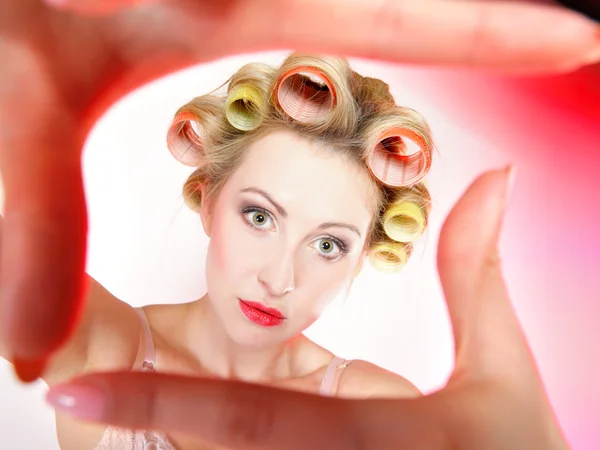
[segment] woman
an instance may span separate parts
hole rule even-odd
[[[80,287],[73,276],[81,270],[85,240],[82,195],[78,182],[79,172],[75,170],[80,144],[73,131],[82,113],[96,97],[108,78],[125,71],[136,76],[124,80],[108,101],[132,86],[198,59],[197,47],[201,45],[203,56],[213,57],[223,51],[212,47],[208,50],[207,43],[226,42],[216,38],[205,40],[187,39],[185,34],[174,36],[172,32],[183,28],[170,26],[168,35],[161,35],[162,28],[143,27],[157,15],[138,15],[138,22],[131,21],[132,16],[112,21],[79,21],[86,26],[78,26],[71,16],[63,16],[47,11],[35,15],[31,15],[31,2],[5,2],[2,7],[3,27],[7,26],[15,40],[8,42],[2,51],[8,51],[13,64],[3,67],[0,73],[6,83],[13,81],[30,81],[24,93],[35,94],[38,101],[13,103],[15,97],[2,95],[2,112],[12,111],[9,117],[2,116],[2,122],[10,125],[9,146],[2,146],[2,166],[7,188],[7,220],[3,227],[6,232],[4,241],[3,256],[7,258],[18,249],[18,264],[3,265],[2,270],[4,310],[3,333],[7,338],[7,346],[22,377],[28,379],[37,377],[45,365],[44,355],[54,350],[63,343],[64,336],[72,330],[73,317],[69,314],[57,314],[53,312],[60,305],[68,312],[78,299]],[[540,8],[532,6],[502,5],[492,4],[476,8],[469,4],[439,2],[438,7],[433,9],[439,19],[447,19],[455,25],[450,47],[432,49],[427,47],[427,38],[422,41],[421,52],[415,52],[411,45],[402,47],[397,43],[411,41],[386,33],[386,27],[376,27],[381,36],[393,36],[393,44],[383,38],[375,43],[373,34],[370,39],[350,39],[373,31],[372,27],[348,27],[347,20],[339,22],[353,34],[344,40],[337,38],[344,33],[331,32],[331,23],[324,21],[318,26],[323,40],[317,45],[313,35],[306,36],[306,17],[289,14],[297,21],[275,22],[271,28],[273,33],[265,35],[265,26],[256,26],[243,35],[244,39],[228,42],[227,51],[238,51],[263,45],[286,45],[327,48],[335,51],[374,55],[390,54],[390,59],[412,61],[467,64],[477,66],[501,66],[510,70],[566,70],[597,59],[597,45],[593,39],[593,25],[574,16]],[[485,17],[506,18],[505,22],[505,38],[515,35],[528,27],[518,27],[513,19],[533,24],[539,16],[565,26],[561,29],[577,31],[574,35],[577,39],[566,38],[569,33],[558,33],[555,26],[551,33],[538,35],[550,39],[537,41],[522,40],[528,44],[503,53],[484,51],[485,45],[475,46],[473,41],[461,38],[481,35],[470,33],[472,25],[480,22],[459,19],[482,17],[487,10]],[[266,12],[265,8],[257,7],[252,11],[257,21],[236,22],[236,17],[247,19],[247,15],[222,16],[211,9],[209,20],[202,23],[215,33],[225,30],[229,33],[233,22],[237,31],[244,22],[259,25]],[[403,2],[391,16],[401,18],[410,12],[412,19],[425,18],[414,31],[427,31],[425,26],[434,15],[431,11],[419,15],[416,7],[406,8]],[[444,409],[432,399],[427,403],[431,408],[425,408],[425,417],[439,420],[441,425],[453,425],[450,416],[444,421],[438,413]],[[366,20],[380,18],[379,11],[363,11],[354,4],[347,12],[354,11],[345,19]],[[374,406],[379,418],[388,420],[409,418],[383,405],[363,404]],[[32,327],[32,316],[24,315],[34,300],[37,306],[48,305],[52,308],[36,319],[41,326]],[[365,425],[370,433],[360,436],[370,444],[389,434],[382,433],[377,423]],[[68,39],[70,46],[54,59],[45,57],[50,53],[39,49],[53,50],[52,44],[74,36],[78,39]],[[40,149],[30,137],[45,136],[45,154],[54,156],[49,160],[41,159],[27,149]],[[37,133],[23,133],[23,118],[41,119],[49,127],[37,127]],[[158,414],[154,416],[139,416],[147,423],[153,422],[162,427],[177,428],[165,421],[168,415]],[[179,15],[166,15],[165,20],[183,25],[192,31],[198,29],[198,24],[186,21]],[[303,411],[321,414],[333,403],[313,403],[310,408],[303,404]],[[500,186],[498,174],[487,177],[477,185],[476,193],[491,184]],[[94,52],[94,69],[77,63],[84,59],[77,56],[90,51]],[[69,250],[59,254],[63,264],[59,271],[55,271],[57,256],[52,250],[58,238],[61,248]],[[489,441],[484,433],[473,433],[475,448],[485,448]],[[167,57],[150,67],[149,48]],[[53,185],[64,195],[47,196],[45,186],[53,180],[58,182]],[[35,30],[35,34],[27,34],[28,46],[12,45],[24,36],[22,30]],[[331,424],[333,419],[342,417],[342,423],[350,423],[347,418],[339,415],[334,417],[318,416],[323,423]],[[40,303],[34,293],[39,286],[45,286],[44,293],[45,302]],[[70,203],[66,215],[56,215],[66,198]],[[147,34],[134,32],[137,25],[152,32],[152,39],[146,39]],[[113,410],[113,416],[107,418],[116,423],[128,422],[122,417],[116,417]],[[130,46],[132,36],[142,36],[135,46]],[[306,432],[303,439],[287,443],[300,445],[307,440]],[[328,11],[337,10],[335,2],[328,2]],[[29,109],[18,115],[22,104],[29,104]],[[394,403],[401,410],[409,411],[404,403]],[[45,105],[60,104],[61,108],[44,109]],[[484,431],[484,424],[495,423],[486,419],[477,430]],[[452,7],[453,14],[444,14],[444,7]],[[494,27],[481,29],[486,32],[493,36]],[[405,28],[406,38],[415,36],[409,29]],[[279,448],[271,442],[260,448]],[[57,23],[74,24],[64,28],[56,27]],[[18,158],[9,158],[14,151],[20,151]],[[280,423],[276,432],[283,431],[286,424]],[[37,283],[22,284],[24,277]],[[12,92],[22,92],[18,82]],[[195,424],[200,424],[203,415],[197,415]],[[276,12],[285,14],[284,8],[275,8]],[[422,437],[421,428],[416,427],[414,431]],[[155,47],[161,40],[169,45]],[[146,394],[151,385],[142,384]],[[301,400],[306,398],[287,397],[287,400]],[[402,431],[392,426],[385,431]],[[469,52],[476,49],[480,50],[475,56]],[[35,20],[29,27],[23,22]],[[402,442],[396,433],[396,445]],[[468,394],[455,388],[454,393]],[[195,386],[201,385],[201,380],[195,380]],[[211,24],[227,25],[210,28]],[[203,16],[196,10],[195,18]],[[92,113],[98,114],[98,104]],[[283,23],[282,30],[274,30]],[[236,436],[223,436],[230,440]],[[532,53],[534,47],[541,51]],[[7,135],[2,134],[3,144]],[[482,40],[489,44],[494,40]],[[36,36],[45,38],[31,40]],[[155,400],[166,400],[155,396]],[[47,27],[39,24],[53,24]],[[465,320],[458,325],[465,326]],[[173,409],[173,413],[182,411]]]
[[[209,241],[206,265],[207,295],[189,304],[148,306],[136,312],[93,281],[81,324],[69,343],[49,365],[43,377],[51,386],[83,372],[134,369],[247,381],[330,396],[362,398],[373,396],[414,397],[419,392],[406,380],[364,361],[344,361],[301,335],[317,319],[326,305],[343,289],[348,288],[367,256],[382,270],[396,271],[409,259],[412,243],[426,228],[430,197],[423,181],[431,165],[432,142],[427,125],[416,112],[396,105],[384,82],[360,76],[341,58],[292,55],[278,69],[261,64],[244,65],[228,82],[226,95],[210,94],[196,98],[177,112],[169,134],[169,147],[175,158],[197,168],[184,185],[184,199],[198,212]],[[139,450],[153,441],[163,449],[199,448],[177,432],[170,436],[82,425],[63,415],[56,416],[61,449],[117,449],[132,441]],[[408,155],[411,140],[417,151]]]

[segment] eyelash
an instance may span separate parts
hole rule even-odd
[[[259,232],[264,232],[269,231],[264,228],[258,227],[253,224],[246,216],[249,213],[257,212],[262,214],[269,218],[270,220],[274,221],[273,215],[268,211],[263,208],[252,206],[254,207],[248,207],[241,210],[244,222],[248,226],[252,229]],[[338,260],[342,257],[349,252],[348,246],[345,242],[338,238],[329,235],[329,236],[318,238],[319,239],[324,239],[332,241],[340,250],[340,255],[333,257],[329,257],[319,251],[317,251],[318,256],[328,261],[333,262]]]
[[[264,228],[255,226],[251,221],[247,219],[246,215],[249,213],[260,213],[264,215],[270,219],[270,220],[275,221],[271,213],[264,209],[259,207],[249,207],[242,209],[241,214],[242,212],[244,222],[252,229],[261,232],[269,231]]]

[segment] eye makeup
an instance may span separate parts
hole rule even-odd
[[[266,209],[255,205],[250,205],[241,208],[240,212],[243,222],[250,228],[255,231],[262,233],[276,231],[276,220],[272,213]],[[346,241],[337,237],[330,235],[325,235],[317,238],[311,242],[310,247],[315,250],[318,256],[328,261],[333,262],[337,261],[350,251],[350,246]],[[324,242],[327,245],[328,240],[331,244],[332,251],[328,252],[323,250],[321,246]],[[272,224],[270,227],[268,224]]]
[[[330,253],[324,253],[318,250],[317,251],[317,255],[329,261],[333,262],[337,261],[342,257],[349,252],[348,246],[344,241],[330,235],[328,236],[320,237],[315,240],[318,241],[331,241],[338,248],[338,252],[335,253],[335,256],[330,256]]]
[[[271,231],[275,230],[266,227],[262,227],[260,222],[268,223],[270,220],[274,226],[275,220],[271,213],[265,209],[257,206],[251,206],[242,208],[241,212],[244,222],[251,228],[260,232]]]

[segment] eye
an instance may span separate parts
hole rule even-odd
[[[244,219],[248,225],[255,229],[262,231],[273,230],[274,228],[273,218],[269,212],[261,208],[255,207],[251,207],[249,208],[245,208],[242,212]]]
[[[348,252],[346,246],[343,242],[336,238],[330,237],[324,237],[318,239],[311,244],[311,247],[315,248],[318,252],[320,256],[330,261],[335,261],[339,259],[344,254]]]
[[[261,226],[263,226],[267,221],[267,216],[259,212],[252,212],[251,214],[250,212],[251,219],[254,225]]]

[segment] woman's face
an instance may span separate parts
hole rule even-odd
[[[365,170],[342,155],[309,142],[290,131],[274,131],[250,146],[241,165],[228,180],[211,206],[202,212],[204,227],[210,237],[207,259],[207,275],[208,297],[228,334],[236,343],[255,348],[276,344],[299,334],[317,319],[326,305],[350,282],[361,260],[372,214],[374,189]]]

